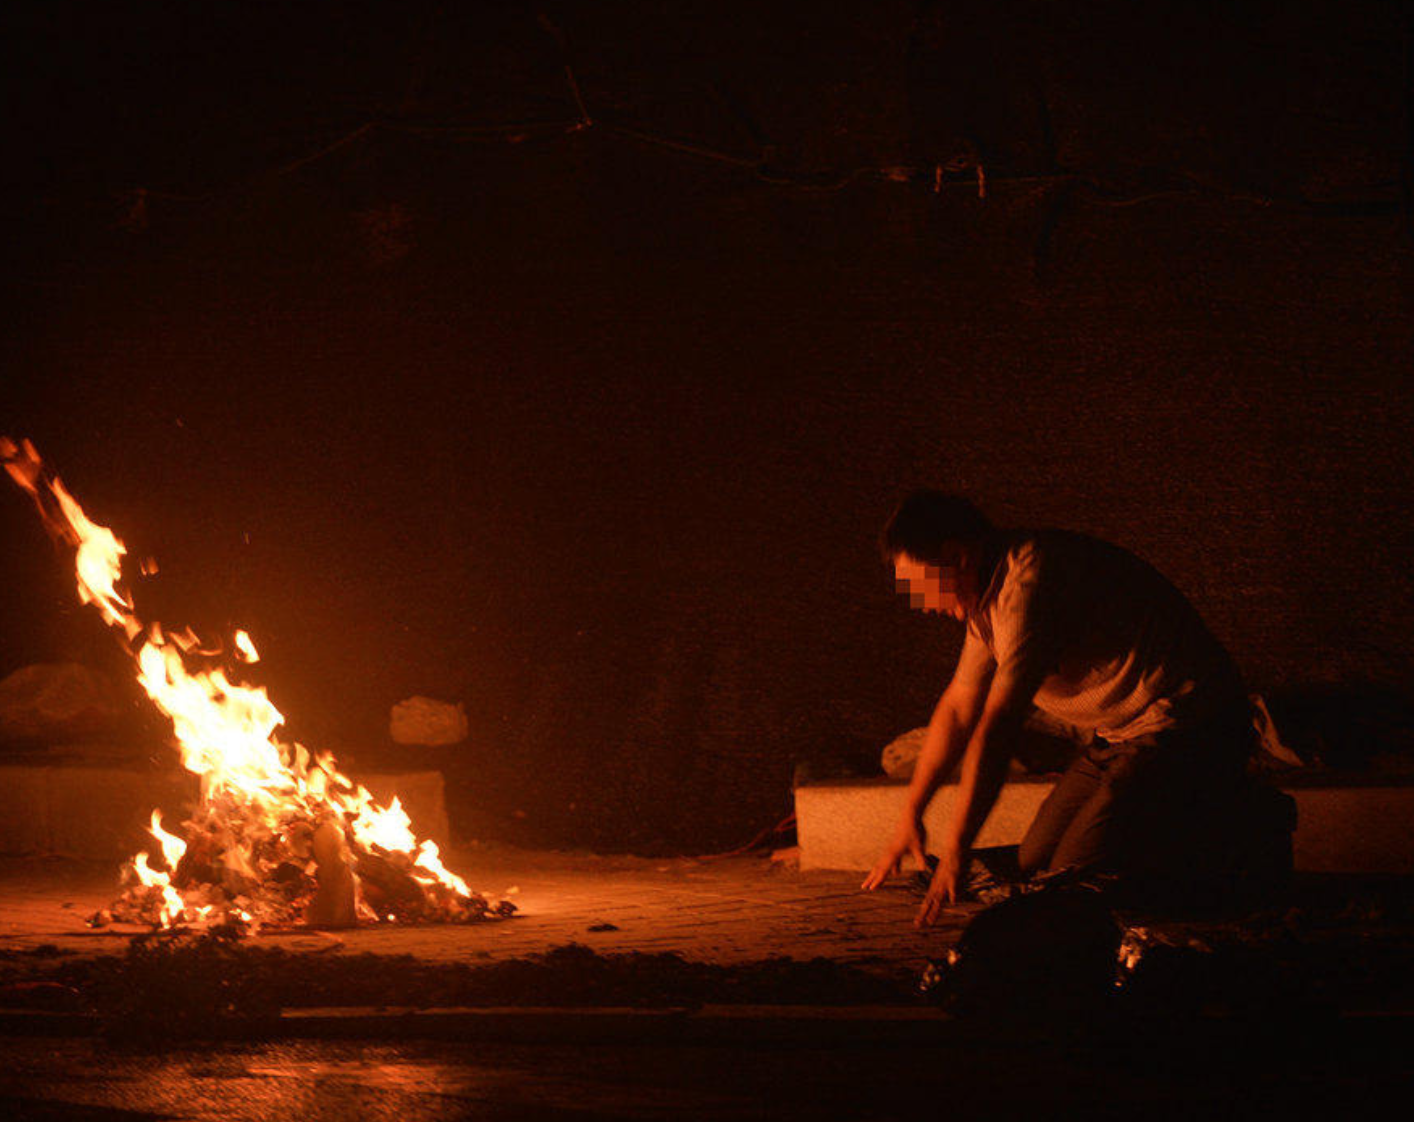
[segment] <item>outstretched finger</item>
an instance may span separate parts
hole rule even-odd
[[[865,890],[873,890],[880,886],[886,879],[896,871],[897,860],[889,862],[880,862],[867,876],[860,887]]]

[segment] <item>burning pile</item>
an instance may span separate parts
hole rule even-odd
[[[275,732],[285,721],[262,688],[233,682],[234,664],[258,662],[256,648],[244,631],[234,633],[229,652],[206,648],[189,629],[178,634],[141,621],[120,582],[124,545],[108,528],[92,523],[27,440],[20,445],[0,436],[0,458],[9,474],[34,500],[50,533],[76,548],[78,591],[123,638],[137,665],[138,683],[171,721],[185,767],[201,777],[200,801],[178,837],[163,828],[159,812],[153,812],[150,830],[160,849],[157,858],[141,851],[124,868],[125,893],[89,922],[99,925],[115,920],[167,927],[182,925],[253,927],[302,923],[343,927],[361,921],[468,921],[510,915],[515,905],[489,901],[444,867],[434,841],[418,842],[397,797],[385,808],[336,769],[332,756],[280,741]]]

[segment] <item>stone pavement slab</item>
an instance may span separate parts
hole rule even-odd
[[[449,854],[447,865],[492,898],[508,892],[521,911],[509,920],[468,925],[380,926],[330,932],[266,932],[257,938],[266,945],[308,952],[407,954],[428,961],[491,962],[541,953],[574,942],[603,953],[672,952],[691,960],[730,965],[781,957],[804,960],[820,957],[890,974],[912,973],[953,943],[976,907],[951,912],[934,928],[920,932],[911,925],[918,897],[901,881],[871,893],[860,892],[858,873],[798,870],[758,855],[717,860],[655,859],[482,848]],[[47,946],[83,954],[121,953],[139,927],[86,928],[84,919],[117,895],[118,869],[112,865],[49,859],[0,860],[0,952],[13,955]]]
[[[975,903],[946,911],[939,925],[920,932],[911,925],[919,897],[902,881],[870,894],[858,891],[859,873],[794,869],[762,857],[662,860],[480,848],[450,853],[448,865],[493,898],[512,889],[522,912],[511,919],[469,925],[377,926],[338,931],[264,931],[247,945],[274,949],[333,968],[346,956],[361,969],[371,969],[361,955],[378,955],[395,971],[397,956],[410,956],[415,966],[481,967],[521,960],[575,944],[603,955],[674,954],[691,963],[734,969],[783,958],[801,962],[817,960],[873,975],[902,997],[928,960],[942,958],[980,908]],[[1342,1010],[1408,1014],[1414,1007],[1414,919],[1407,877],[1365,879],[1299,877],[1290,901],[1249,916],[1141,916],[1127,912],[1117,917],[1144,944],[1162,1001],[1245,1001],[1255,1009],[1272,994],[1288,993]],[[8,985],[51,976],[56,965],[124,952],[139,928],[88,929],[83,919],[111,901],[118,885],[115,866],[63,860],[0,860],[0,974]],[[653,993],[661,962],[619,959]]]

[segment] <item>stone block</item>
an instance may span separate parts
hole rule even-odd
[[[393,706],[390,713],[389,732],[391,739],[398,744],[420,746],[441,746],[455,744],[465,740],[468,734],[468,723],[463,704],[445,702],[419,696],[403,700]]]
[[[118,716],[118,694],[113,682],[101,672],[76,663],[26,665],[0,680],[0,741],[29,742],[62,740],[102,733],[111,730]]]
[[[1295,869],[1305,872],[1330,872],[1414,874],[1414,783],[1383,782],[1371,777],[1345,777],[1322,783],[1320,775],[1304,775],[1281,787],[1296,800],[1298,821],[1293,843]],[[825,781],[796,787],[795,798],[801,869],[867,870],[872,867],[896,825],[905,804],[907,784],[887,779]],[[1007,784],[977,838],[977,846],[1017,845],[1052,785],[1048,780],[1012,781]],[[925,825],[933,835],[942,829],[956,795],[957,785],[942,786],[925,816]]]
[[[152,771],[133,768],[37,765],[0,765],[0,788],[6,792],[10,812],[0,817],[0,855],[45,854],[120,861],[143,849],[152,852],[155,842],[147,828],[153,809],[161,809],[165,828],[172,830],[188,815],[200,791],[197,776],[183,770]],[[355,776],[383,806],[396,794],[410,817],[415,834],[446,848],[450,834],[441,772],[425,771]]]
[[[1298,824],[1293,840],[1293,862],[1298,870],[1314,872],[1360,872],[1414,874],[1414,785],[1363,786],[1295,787],[1287,790],[1297,801]]]
[[[795,788],[795,798],[801,869],[868,869],[874,864],[902,814],[908,787],[906,783],[883,779],[824,781]],[[1020,780],[1007,783],[977,838],[978,847],[1017,844],[1052,786],[1049,781]],[[935,836],[942,831],[957,795],[956,784],[941,786],[924,817],[925,828]]]

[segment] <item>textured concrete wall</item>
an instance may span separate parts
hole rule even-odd
[[[48,160],[16,205],[25,266],[14,292],[2,415],[41,445],[94,513],[163,565],[138,591],[144,610],[172,624],[249,628],[266,657],[261,672],[299,737],[390,769],[442,767],[456,830],[542,843],[700,852],[736,844],[789,811],[792,766],[800,758],[862,759],[925,718],[956,654],[957,633],[902,609],[872,544],[899,492],[921,482],[971,492],[1002,522],[1059,524],[1106,536],[1148,557],[1190,594],[1259,688],[1369,678],[1406,691],[1414,682],[1410,242],[1398,205],[1400,39],[1360,5],[1358,34],[1329,35],[1273,4],[1265,22],[1219,12],[1144,22],[1133,5],[962,5],[1002,14],[942,43],[911,38],[914,5],[758,6],[676,19],[600,4],[565,7],[582,85],[606,118],[753,157],[750,117],[799,185],[604,129],[461,144],[393,130],[367,132],[318,161],[250,185],[235,173],[293,145],[306,112],[312,137],[349,118],[348,49],[178,100],[154,80],[149,102],[99,129],[105,38],[65,128],[31,130]],[[540,30],[458,17],[432,43],[413,112],[433,121],[552,119],[565,111],[563,70]],[[74,601],[70,579],[17,495],[3,501],[3,661],[119,659]],[[471,733],[458,751],[408,754],[385,742],[387,706],[413,693],[465,702]],[[999,146],[988,193],[877,172],[945,158],[957,128],[977,127]],[[947,123],[926,79],[958,56],[1000,61],[970,96],[1031,121]],[[110,191],[139,182],[171,186],[139,228],[114,226]],[[1058,178],[1037,145],[1035,86],[1046,96]],[[125,70],[105,96],[122,109],[143,87]],[[234,28],[219,72],[243,66]]]

